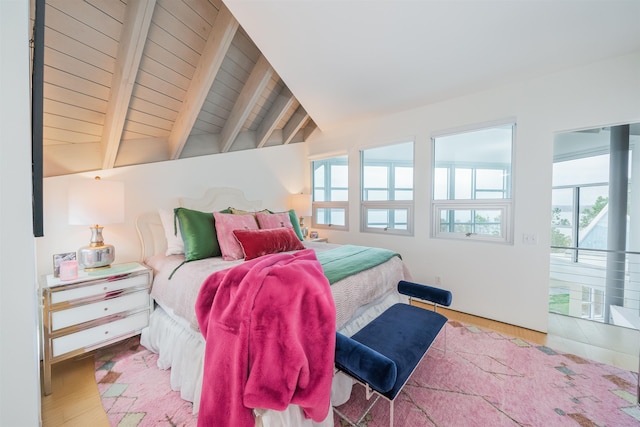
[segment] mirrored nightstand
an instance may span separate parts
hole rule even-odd
[[[76,279],[64,281],[51,275],[47,276],[41,288],[43,322],[42,322],[44,382],[45,395],[51,394],[51,368],[52,364],[105,346],[135,335],[148,325],[153,303],[149,294],[152,278],[152,270],[138,262],[126,264],[115,264],[108,268],[89,272],[81,271]]]

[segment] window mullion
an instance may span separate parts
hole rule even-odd
[[[449,180],[449,200],[456,200],[455,189],[455,184],[456,178],[455,168],[452,164],[448,166]],[[448,225],[447,228],[450,233],[455,233],[455,211],[449,209],[447,216]]]
[[[472,199],[477,199],[477,169],[476,167],[472,167],[472,171],[471,178],[472,182],[471,183],[471,189]]]
[[[579,242],[579,220],[580,214],[579,210],[580,204],[580,187],[576,186],[573,190],[573,209],[572,228],[573,236],[572,243],[573,247],[577,248]],[[579,261],[579,254],[577,249],[573,252],[573,262],[576,263]]]

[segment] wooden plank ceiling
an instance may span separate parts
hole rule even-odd
[[[44,118],[44,176],[52,176],[117,167],[301,142],[317,128],[314,122],[220,0],[46,0],[45,19]]]

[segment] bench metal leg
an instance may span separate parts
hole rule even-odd
[[[381,396],[367,384],[358,381],[357,383],[365,387],[365,398],[369,401],[375,394],[375,397],[366,408],[357,421],[353,421],[346,416],[345,414],[335,407],[333,407],[334,412],[343,420],[347,422],[350,426],[355,427],[361,427],[361,424],[367,415],[371,410]],[[390,427],[393,427],[394,411],[394,401],[390,399]]]
[[[444,347],[442,350],[446,358],[447,344],[447,318],[433,310],[424,309],[410,305],[398,303],[388,309],[352,337],[347,337],[337,333],[337,342],[342,343],[343,351],[336,350],[336,367],[343,370],[361,385],[365,387],[366,397],[369,401],[373,394],[377,395],[375,400],[369,405],[357,422],[351,421],[342,413],[338,409],[334,408],[335,413],[352,426],[359,427],[380,396],[389,401],[389,426],[394,427],[394,401],[398,394],[425,356],[444,326],[445,330]],[[382,388],[386,387],[370,371],[366,371],[350,360],[354,357],[361,357],[365,359],[375,359],[376,348],[381,348],[380,354],[389,358],[392,366],[396,368],[398,363],[402,363],[400,377],[393,379],[394,385],[387,388],[382,392],[372,388],[366,381],[358,378],[365,378]],[[395,327],[404,327],[400,322],[407,323],[407,318],[415,327],[404,335],[395,333]],[[383,345],[379,345],[380,334],[389,334],[390,340]],[[386,369],[385,361],[376,363],[373,369]],[[403,352],[408,348],[412,348],[411,358],[403,357]],[[367,347],[366,343],[371,343],[371,348]],[[349,358],[344,354],[349,353]]]
[[[375,404],[381,396],[370,387],[369,384],[363,383],[358,381],[357,383],[361,385],[365,388],[365,397],[367,401],[371,400],[371,396],[375,395],[375,397],[361,415],[355,422],[350,419],[343,413],[341,411],[334,407],[334,411],[338,414],[340,418],[347,422],[350,425],[354,427],[360,427],[361,422],[363,421],[366,416],[371,410]]]
[[[369,405],[361,415],[355,422],[350,419],[343,413],[335,407],[333,408],[340,418],[347,422],[350,426],[355,427],[360,427],[362,422],[379,398],[381,396],[377,396]]]

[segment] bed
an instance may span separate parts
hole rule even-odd
[[[231,268],[245,262],[244,259],[226,260],[221,257],[208,257],[184,263],[185,254],[167,254],[168,250],[175,242],[168,239],[176,238],[168,235],[167,210],[161,209],[141,215],[137,220],[136,224],[142,247],[141,260],[154,270],[154,278],[151,295],[156,304],[150,320],[150,325],[141,334],[141,344],[159,354],[158,365],[160,369],[170,369],[171,388],[180,392],[182,398],[193,403],[194,412],[198,411],[202,386],[205,341],[198,327],[194,306],[201,284],[214,272]],[[351,276],[336,281],[330,286],[336,309],[336,329],[346,336],[351,336],[393,304],[404,301],[404,297],[397,292],[396,285],[401,280],[411,280],[410,274],[400,258],[394,256],[383,263]],[[247,200],[242,191],[230,188],[211,188],[199,199],[182,198],[175,201],[175,206],[206,213],[234,209],[235,213],[258,212],[265,208],[260,201]],[[333,426],[332,410],[328,414],[323,422],[313,422],[302,415],[302,411],[295,405],[290,405],[285,411],[254,409],[256,425],[269,426]],[[336,374],[333,379],[331,391],[331,404],[336,406],[346,402],[350,396],[352,380],[343,374]],[[340,245],[305,240],[301,243],[307,248],[313,249],[319,257],[322,252],[338,249]]]

